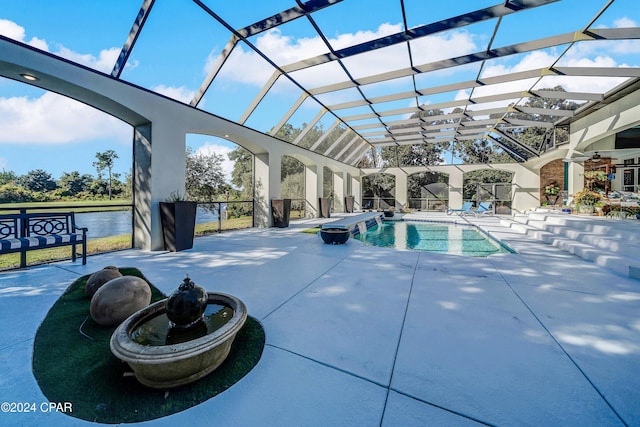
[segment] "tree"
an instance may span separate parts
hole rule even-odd
[[[37,192],[45,192],[54,190],[57,186],[55,181],[51,175],[44,170],[40,169],[36,169],[28,172],[27,174],[19,178],[19,184],[25,188],[32,191]]]
[[[185,184],[187,196],[191,200],[206,202],[211,201],[225,189],[225,177],[222,165],[223,157],[215,153],[207,154],[200,154],[192,152],[191,148],[187,148]]]
[[[234,188],[231,193],[236,200],[252,201],[254,198],[253,155],[247,150],[238,146],[228,154],[228,159],[235,163],[231,174],[231,183]],[[239,216],[251,214],[252,210],[252,204],[244,203],[238,203],[227,206],[227,213],[231,216]]]
[[[528,98],[524,105],[527,107],[540,108],[549,110],[547,115],[557,121],[561,116],[553,116],[553,110],[576,110],[580,105],[572,101],[559,98],[546,98],[538,96]],[[509,129],[505,132],[522,143],[535,149],[539,148],[547,136],[549,131],[545,128],[541,127],[525,127]],[[525,120],[542,121],[545,117],[539,114],[513,113],[511,117]],[[563,128],[559,128],[555,130],[560,134],[555,136],[559,139],[563,139],[567,137],[567,130]],[[565,89],[561,86],[554,86],[556,87],[541,89],[548,91],[565,92]]]
[[[115,161],[118,157],[117,153],[113,150],[108,150],[102,153],[98,152],[96,154],[97,161],[93,162],[93,166],[97,169],[98,174],[98,178],[101,179],[101,174],[106,168],[108,172],[108,188],[109,200],[113,199],[112,198],[112,172]]]
[[[229,159],[235,163],[231,175],[231,184],[240,191],[241,196],[249,200],[253,198],[253,157],[251,153],[242,147],[238,146],[227,155]]]
[[[78,171],[74,171],[70,173],[64,172],[61,177],[58,183],[59,187],[71,196],[74,196],[81,192],[89,191],[90,188],[93,181],[93,177],[87,174],[81,175]]]
[[[17,178],[16,174],[12,171],[5,171],[3,169],[1,173],[0,171],[0,185],[2,185],[10,183],[17,180]]]
[[[435,165],[442,163],[444,160],[443,156],[444,150],[448,148],[449,143],[448,142],[431,142],[409,145],[399,145],[381,148],[380,155],[383,162],[382,167],[422,166]],[[421,131],[421,124],[431,125],[435,126],[450,123],[450,119],[428,119],[431,117],[444,115],[444,111],[437,109],[430,109],[432,110],[421,111],[412,115],[410,119],[422,119],[421,123],[412,123],[405,125],[393,126],[391,129],[395,137],[408,136],[414,136]]]

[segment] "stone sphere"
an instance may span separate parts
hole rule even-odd
[[[92,274],[87,281],[85,285],[85,294],[91,299],[98,289],[111,280],[122,276],[119,270],[114,266],[108,266],[103,269],[99,271]]]
[[[97,290],[91,301],[90,310],[91,317],[99,324],[105,326],[111,326],[118,325],[132,314],[141,309],[149,305],[151,300],[151,289],[145,280],[134,276],[123,276],[111,280]]]

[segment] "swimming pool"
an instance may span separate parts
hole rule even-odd
[[[359,239],[366,245],[386,247],[408,250],[413,250],[469,256],[484,257],[494,254],[514,252],[498,242],[488,237],[472,226],[452,223],[440,223],[397,221],[386,221],[381,224],[372,227],[362,234],[358,234],[355,238]]]

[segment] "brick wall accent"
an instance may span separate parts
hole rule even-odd
[[[559,186],[561,191],[564,190],[564,163],[563,159],[557,159],[551,161],[543,166],[540,171],[540,199],[541,203],[545,201],[545,195],[544,188],[548,185],[555,183]],[[557,203],[561,203],[560,199]]]

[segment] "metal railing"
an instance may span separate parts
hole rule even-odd
[[[211,231],[220,233],[225,230],[229,230],[236,229],[254,227],[255,200],[243,200],[237,201],[233,201],[223,201],[197,202],[198,206],[201,210],[196,218],[196,226],[202,230],[196,234],[206,234]],[[198,224],[204,224],[209,222],[218,224],[215,229],[209,229],[201,225],[198,227]],[[207,218],[203,219],[202,216],[207,212],[211,213],[211,218]],[[206,221],[206,219],[211,219],[211,221]]]
[[[395,198],[368,197],[362,197],[362,206],[363,210],[376,210],[395,209]]]
[[[306,218],[308,213],[310,212],[307,202],[305,198],[292,198],[291,201],[290,219],[297,219]]]
[[[122,203],[118,204],[94,204],[78,205],[74,204],[66,205],[61,205],[57,204],[48,206],[46,205],[30,207],[15,207],[0,205],[0,213],[7,211],[19,211],[19,213],[27,213],[27,211],[34,212],[58,210],[59,211],[73,211],[79,209],[90,209],[84,212],[96,212],[118,210],[122,208],[130,209],[133,208],[133,204],[129,203]],[[104,208],[114,208],[112,209],[102,209]]]
[[[408,199],[408,208],[413,209],[424,211],[446,211],[448,204],[448,199],[439,198],[431,197],[425,198],[412,198]]]

